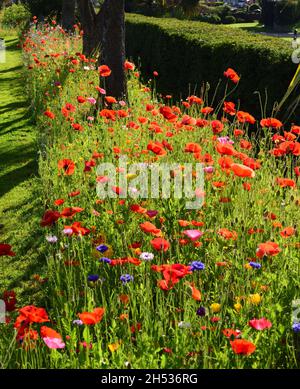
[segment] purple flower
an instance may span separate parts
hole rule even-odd
[[[120,280],[122,281],[123,285],[124,285],[129,282],[132,281],[133,281],[133,276],[129,274],[123,274],[125,275],[121,275]]]
[[[74,326],[75,325],[79,325],[77,326],[83,325],[83,322],[81,320],[77,319],[73,321]]]
[[[249,262],[249,264],[252,268],[256,269],[260,269],[261,268],[261,264],[256,262]]]
[[[213,173],[214,171],[214,167],[212,166],[208,166],[203,168],[204,172],[209,173]]]
[[[296,333],[300,332],[300,322],[296,322],[298,323],[294,323],[292,326],[293,331]]]
[[[96,274],[92,274],[88,276],[88,281],[91,282],[95,282],[99,280],[99,276]]]
[[[154,210],[147,210],[146,214],[150,217],[153,218],[151,217],[155,217],[158,213],[158,211]]]
[[[196,313],[197,315],[202,317],[205,316],[206,313],[205,308],[206,307],[201,307],[197,309]]]
[[[99,260],[99,262],[102,262],[110,264],[111,263],[111,259],[105,257],[101,257]]]
[[[107,246],[103,244],[102,244],[98,246],[97,245],[96,250],[102,253],[106,252],[108,250],[108,246]]]
[[[205,269],[205,265],[202,262],[198,261],[193,261],[190,265],[190,270],[193,271],[203,270]]]
[[[52,244],[56,243],[58,240],[59,239],[55,236],[49,235],[50,236],[46,236],[47,243],[48,242]]]
[[[218,142],[222,143],[223,144],[228,144],[226,143],[233,144],[234,144],[234,140],[233,142],[228,136],[223,136],[225,137],[221,137],[217,138]]]

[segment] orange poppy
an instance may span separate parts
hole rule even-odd
[[[96,324],[101,321],[105,312],[105,309],[103,308],[96,308],[92,311],[94,312],[85,312],[78,314],[78,316],[83,323],[87,325],[92,325]]]

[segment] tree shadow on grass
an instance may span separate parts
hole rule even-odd
[[[20,70],[24,67],[21,65],[17,65],[19,66],[11,67],[6,69],[0,70],[0,74],[3,74],[13,72],[19,70]]]

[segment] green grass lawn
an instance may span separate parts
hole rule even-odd
[[[33,292],[36,296],[37,286],[32,278],[33,274],[41,271],[40,255],[43,245],[41,245],[40,238],[35,231],[38,224],[41,212],[41,203],[38,192],[39,179],[37,175],[37,154],[34,127],[31,120],[23,72],[21,52],[18,46],[18,37],[10,36],[5,37],[6,48],[6,63],[0,63],[0,242],[11,244],[16,255],[15,257],[0,257],[0,293],[7,289],[16,291],[20,302],[33,302]]]

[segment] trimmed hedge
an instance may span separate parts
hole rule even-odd
[[[268,114],[271,114],[274,102],[282,98],[297,67],[291,60],[292,49],[290,44],[283,40],[251,33],[245,31],[199,22],[152,18],[129,13],[126,17],[126,38],[127,56],[141,65],[142,74],[148,78],[152,78],[154,69],[159,72],[158,86],[161,93],[171,93],[176,97],[185,97],[192,93],[199,93],[203,82],[208,82],[211,87],[210,98],[212,96],[219,79],[223,77],[223,72],[230,66],[242,76],[236,95],[231,98],[240,98],[242,108],[260,116],[260,112],[258,96],[254,91],[260,91],[264,101],[265,89],[267,89],[268,99]],[[219,95],[219,97],[223,97],[224,88]]]

